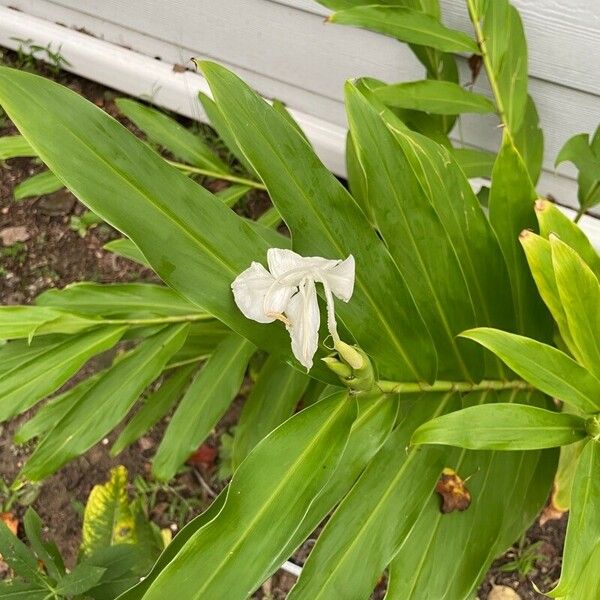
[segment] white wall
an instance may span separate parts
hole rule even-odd
[[[423,70],[406,47],[389,38],[353,28],[325,24],[323,18],[327,11],[310,0],[1,0],[0,4],[21,9],[21,22],[31,15],[72,28],[81,28],[103,40],[123,46],[142,56],[159,58],[161,64],[184,63],[192,56],[212,58],[232,67],[264,95],[281,99],[317,132],[317,149],[322,152],[328,165],[339,173],[343,172],[342,145],[345,119],[342,101],[342,85],[347,78],[368,74],[390,82],[420,78]],[[546,136],[545,173],[539,185],[541,193],[551,193],[566,205],[575,203],[574,169],[569,165],[562,166],[557,175],[552,164],[560,147],[572,134],[593,131],[600,120],[600,0],[513,0],[521,11],[529,38],[531,79],[530,90],[536,101]],[[131,93],[152,95],[158,102],[184,113],[201,117],[201,112],[190,92],[178,101],[164,99],[165,95],[147,72],[119,77],[105,64],[106,71],[92,71],[77,55],[77,44],[61,28],[54,30],[56,44],[67,41],[62,51],[80,73]],[[498,134],[493,117],[467,116],[455,132],[467,144],[492,150],[497,146]],[[444,17],[448,25],[470,31],[463,0],[442,0]],[[181,88],[182,75],[167,76],[163,73],[160,86]],[[10,45],[10,27],[0,19],[0,43]],[[186,75],[185,84],[191,89],[201,85],[200,81]],[[486,84],[482,79],[479,91],[486,93]],[[179,77],[179,83],[166,83]]]

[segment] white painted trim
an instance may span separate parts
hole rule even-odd
[[[0,46],[17,49],[20,43],[11,38],[30,39],[43,46],[51,44],[53,48],[61,47],[61,53],[70,63],[68,70],[134,96],[151,97],[153,103],[194,119],[208,120],[196,97],[199,91],[210,94],[207,82],[201,75],[190,71],[179,73],[173,72],[173,65],[157,60],[122,47],[88,35],[24,13],[0,6]],[[328,168],[339,174],[345,173],[344,153],[345,141],[345,128],[302,112],[290,109],[292,114],[304,131]]]
[[[61,52],[70,63],[70,71],[131,95],[151,97],[153,103],[194,119],[208,120],[196,98],[199,91],[210,94],[209,85],[202,76],[190,71],[179,73],[173,72],[173,65],[80,32],[0,5],[0,45],[16,49],[20,43],[11,38],[32,39],[37,43],[61,48]],[[335,173],[341,176],[345,176],[345,146],[346,128],[300,111],[289,109],[292,115],[304,131],[324,164]],[[564,197],[568,201],[575,196],[575,181],[543,172],[538,188],[542,194],[551,193],[560,200]],[[580,223],[593,241],[596,247],[600,248],[600,221],[590,217],[584,217]],[[569,208],[564,211],[574,213]]]

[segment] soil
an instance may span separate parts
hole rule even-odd
[[[105,224],[89,229],[84,237],[69,227],[71,216],[81,215],[85,210],[69,192],[63,190],[48,196],[17,202],[12,199],[13,189],[20,182],[43,169],[36,159],[19,158],[0,163],[0,236],[6,228],[21,227],[21,241],[0,247],[0,303],[5,304],[27,304],[44,290],[83,280],[101,282],[154,281],[153,272],[103,250],[102,245],[119,235]],[[29,503],[40,514],[48,535],[56,542],[69,565],[73,565],[79,549],[82,508],[92,487],[106,480],[111,468],[119,464],[126,465],[132,482],[136,477],[147,486],[155,486],[149,475],[149,460],[155,451],[166,425],[166,419],[147,435],[113,459],[107,452],[118,431],[38,486],[22,489],[10,509],[20,521]],[[558,578],[566,525],[566,516],[559,520],[532,526],[522,541],[494,563],[479,591],[478,599],[485,600],[495,584],[509,586],[524,600],[546,598],[534,589],[548,589]],[[158,491],[155,501],[147,505],[150,516],[161,527],[176,531],[186,521],[206,508],[224,485],[214,461],[199,461],[187,466],[169,485]],[[126,124],[133,132],[143,137],[138,130],[119,116],[113,99],[123,95],[63,71],[56,73],[40,62],[26,65],[80,93]],[[14,432],[29,415],[22,416],[0,427],[0,473],[7,484],[11,482],[31,451],[31,446],[16,446],[11,441]],[[280,570],[253,595],[257,599],[283,600],[296,578]],[[243,401],[243,394],[234,403],[206,444],[205,450],[211,456],[219,446],[219,438],[235,424]],[[247,216],[256,217],[270,205],[265,194],[256,193],[238,210]],[[503,570],[503,566],[522,556],[531,546],[535,555],[528,573]],[[296,563],[302,565],[316,539],[312,536],[293,557]],[[0,136],[18,133],[13,125],[0,112]],[[4,51],[3,62],[22,67],[22,58],[9,51]],[[382,599],[386,590],[384,577],[372,597]],[[215,180],[202,183],[214,191],[227,184]],[[0,507],[8,501],[8,495],[0,489]],[[192,126],[191,122],[181,118],[183,125]]]

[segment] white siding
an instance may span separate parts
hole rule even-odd
[[[330,124],[339,137],[339,126],[346,125],[341,92],[346,78],[369,75],[392,82],[419,78],[423,70],[406,47],[389,38],[353,28],[324,24],[323,17],[328,11],[310,0],[127,0],[0,0],[0,4],[15,6],[26,13],[85,30],[98,37],[168,63],[185,63],[190,56],[208,57],[231,66],[267,97],[278,97],[292,108]],[[545,174],[540,185],[541,193],[552,193],[568,205],[574,202],[573,168],[566,164],[556,175],[552,165],[559,148],[572,134],[593,131],[600,119],[600,0],[514,0],[522,13],[529,38],[531,79],[530,90],[537,103],[546,136]],[[492,117],[464,117],[457,133],[466,144],[491,149],[497,145],[498,134]],[[451,26],[469,31],[463,0],[442,0],[445,21]],[[333,162],[335,170],[342,171],[341,157]],[[484,79],[478,83],[479,91],[487,92]]]

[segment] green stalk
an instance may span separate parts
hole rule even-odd
[[[435,392],[466,392],[516,389],[519,390],[530,390],[534,388],[526,382],[521,380],[513,380],[509,381],[499,380],[483,380],[477,383],[462,381],[437,381],[430,385],[425,383],[399,382],[381,380],[376,383],[376,387],[384,393],[412,393]]]
[[[195,167],[182,163],[165,159],[167,163],[182,171],[189,173],[197,174],[217,179],[225,180],[234,183],[242,184],[257,189],[265,190],[267,189],[265,185],[261,183],[248,179],[225,173],[212,171]]]
[[[503,124],[506,132],[512,140],[512,132],[508,129],[505,117],[505,111],[495,74],[492,67],[487,49],[487,45],[483,33],[481,25],[480,17],[477,13],[475,5],[475,0],[466,0],[469,14],[475,33],[477,42],[480,48],[483,62],[488,78],[492,92],[494,96],[499,117]]]
[[[195,313],[193,314],[172,316],[143,319],[103,319],[100,324],[140,326],[187,322],[202,321],[215,319],[212,315],[205,313]]]

